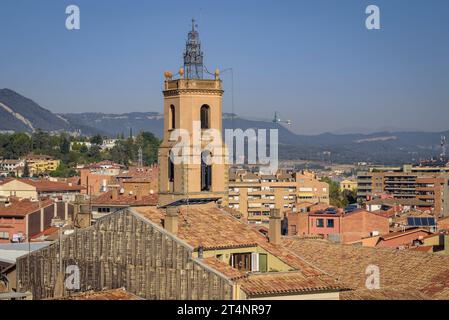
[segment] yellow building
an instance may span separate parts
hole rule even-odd
[[[271,209],[279,209],[281,213],[294,210],[297,203],[304,202],[329,204],[329,187],[327,183],[317,180],[315,175],[309,172],[287,173],[280,172],[275,175],[267,175],[251,173],[244,170],[238,170],[237,172],[230,174],[229,189],[229,207],[240,212],[250,222],[268,222]]]
[[[59,160],[53,159],[52,157],[44,155],[31,155],[26,158],[26,162],[29,168],[30,175],[38,175],[44,173],[48,173],[56,170],[59,166],[61,161]]]
[[[346,179],[340,182],[340,187],[341,191],[348,190],[353,191],[357,189],[357,181],[348,179]]]

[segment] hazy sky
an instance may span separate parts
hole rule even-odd
[[[417,129],[433,131],[449,129],[449,0],[340,0],[266,1],[258,0],[222,1],[66,0],[0,0],[0,88],[10,88],[30,98],[54,112],[100,112],[161,111],[163,74],[165,70],[177,71],[182,64],[182,54],[192,17],[197,18],[207,69],[233,67],[234,73],[235,113],[252,118],[271,119],[275,111],[294,122],[292,128],[295,132],[310,133],[387,128]],[[68,31],[65,27],[65,8],[70,4],[79,5],[81,12],[81,31]],[[370,4],[379,5],[381,12],[381,30],[366,30],[365,25],[365,9]],[[231,112],[231,77],[226,73],[222,76],[226,90],[223,110]]]

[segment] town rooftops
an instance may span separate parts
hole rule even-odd
[[[276,272],[272,273],[252,274],[238,281],[243,291],[250,297],[260,297],[278,295],[311,293],[333,291],[339,291],[343,289],[341,285],[333,278],[323,273],[316,276],[306,276],[300,272]]]
[[[335,244],[324,240],[307,240],[290,237],[283,239],[283,245],[311,264],[337,278],[345,285],[357,292],[342,292],[342,298],[357,299],[372,296],[379,299],[389,299],[399,295],[403,297],[420,297],[432,299],[449,299],[449,256],[438,255],[430,253],[408,250],[399,250],[388,248],[372,248],[350,245]],[[366,291],[366,273],[368,269],[377,267],[380,271],[380,284],[382,292],[375,290]]]
[[[47,192],[70,191],[80,191],[86,188],[83,187],[78,185],[70,184],[72,183],[59,182],[44,180],[22,179],[18,180],[21,181],[31,185],[35,187],[38,192]]]
[[[300,270],[305,276],[316,276],[322,274],[322,272],[310,265],[282,246],[270,243],[266,237],[251,226],[237,219],[229,213],[224,210],[217,208],[215,204],[211,203],[208,205],[194,205],[178,207],[179,211],[178,216],[178,231],[176,236],[195,249],[197,249],[201,246],[205,250],[217,250],[221,249],[259,247],[276,257],[294,270]],[[164,227],[165,210],[154,207],[140,207],[133,210],[137,214],[160,226]]]
[[[20,201],[12,201],[9,206],[4,207],[0,207],[0,217],[24,217],[29,214],[33,213],[41,208],[49,207],[53,202],[53,201],[49,199],[40,201],[32,201],[28,199],[25,199]]]
[[[75,184],[70,183],[60,182],[46,180],[24,179],[12,178],[8,178],[0,181],[0,185],[4,185],[15,180],[29,185],[35,187],[37,192],[54,192],[75,191],[80,191],[86,188]]]
[[[149,195],[144,195],[140,197],[136,195],[120,193],[118,191],[115,199],[112,191],[110,191],[97,196],[92,199],[91,204],[95,205],[114,206],[123,206],[128,207],[141,206],[156,206],[158,203],[158,198],[157,194]]]
[[[399,231],[388,233],[390,234],[383,235],[379,238],[385,241],[404,236],[415,233],[422,232],[426,233],[430,235],[432,233],[427,230],[422,228],[410,228],[410,229],[403,231]]]
[[[406,199],[388,198],[386,199],[374,199],[365,203],[368,205],[388,205],[392,206],[396,205],[407,206],[415,206],[428,207],[432,206],[432,204],[415,198],[410,199]]]

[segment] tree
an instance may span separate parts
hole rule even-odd
[[[338,183],[327,177],[324,177],[320,180],[329,184],[329,192],[330,204],[333,206],[340,207],[344,207],[346,206],[342,198],[339,183]]]
[[[91,143],[97,145],[98,145],[98,146],[103,144],[103,137],[99,134],[92,136],[90,140]]]
[[[27,178],[30,177],[30,172],[29,168],[28,163],[29,162],[25,161],[24,168],[22,176],[23,178]]]
[[[61,135],[60,150],[61,154],[67,155],[70,151],[70,142],[68,138],[64,135],[62,137]]]
[[[61,177],[66,178],[75,176],[78,173],[73,169],[68,167],[68,166],[61,162],[57,169],[54,171],[50,172],[50,176],[53,177]]]

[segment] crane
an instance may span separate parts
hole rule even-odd
[[[283,123],[287,125],[291,125],[292,123],[292,121],[290,120],[283,120],[278,116],[278,112],[276,111],[274,115],[273,122],[274,123]]]

